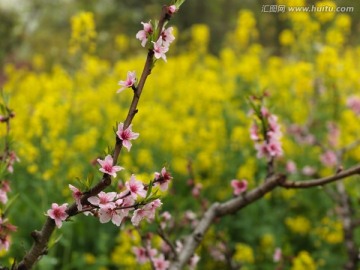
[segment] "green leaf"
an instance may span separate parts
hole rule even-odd
[[[180,6],[186,1],[184,0],[176,0],[174,4],[178,10],[179,7],[180,9]]]
[[[49,246],[48,244],[50,250],[55,244],[56,244],[60,241],[63,235],[61,233],[57,238],[53,239],[53,237],[49,242]]]
[[[15,201],[19,196],[19,194],[14,194],[16,195],[13,195],[9,201],[7,203],[4,209],[4,212],[8,212],[7,211],[10,207]]]
[[[153,180],[151,180],[148,186],[147,194],[146,195],[145,199],[147,199],[151,194],[153,186]]]
[[[86,179],[86,189],[88,189],[92,186],[94,179],[94,174],[90,173],[89,173]]]

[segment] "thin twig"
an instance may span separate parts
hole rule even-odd
[[[332,182],[337,181],[337,180],[346,178],[353,175],[360,174],[360,165],[356,165],[346,170],[344,170],[338,173],[328,177],[324,177],[319,179],[306,180],[294,181],[286,181],[282,183],[281,184],[282,187],[289,188],[308,188],[325,185]]]
[[[161,226],[160,227],[159,225],[157,230],[158,234],[162,239],[170,248],[173,254],[173,257],[176,261],[177,255],[178,255],[175,247],[172,242],[171,242],[169,238]]]

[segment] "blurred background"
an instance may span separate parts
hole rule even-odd
[[[287,1],[187,0],[169,24],[175,28],[176,41],[169,50],[167,63],[158,61],[147,82],[132,129],[140,134],[139,140],[134,141],[132,151],[121,153],[119,164],[127,169],[118,176],[125,182],[133,172],[146,183],[153,178],[153,173],[166,166],[174,176],[172,187],[163,197],[163,209],[173,214],[174,226],[169,229],[170,240],[174,241],[187,233],[211,202],[232,198],[231,179],[247,179],[250,189],[262,182],[266,174],[266,161],[256,158],[256,151],[249,135],[249,128],[253,121],[249,114],[248,96],[270,93],[265,104],[279,119],[284,137],[282,141],[285,155],[277,161],[276,169],[296,180],[333,174],[339,165],[346,168],[359,162],[358,145],[360,122],[359,115],[347,105],[349,97],[360,97],[360,45],[360,2],[347,0],[335,1]],[[158,19],[163,1],[68,0],[56,1],[34,0],[0,0],[0,86],[10,98],[10,106],[16,113],[12,126],[13,147],[21,161],[15,164],[14,173],[8,177],[12,188],[11,196],[19,195],[9,210],[8,217],[19,229],[13,234],[11,249],[0,253],[1,261],[12,263],[13,259],[20,259],[31,244],[30,232],[40,227],[52,202],[72,202],[68,184],[79,185],[76,179],[101,178],[94,160],[104,156],[104,151],[114,143],[112,128],[125,119],[131,96],[131,90],[116,94],[118,80],[124,80],[129,69],[141,73],[146,53],[135,36],[142,27],[141,22]],[[287,269],[295,270],[340,269],[348,259],[341,216],[336,196],[341,188],[332,184],[329,188],[300,191],[279,189],[235,215],[219,220],[211,229],[204,243],[197,251],[201,258],[198,269]],[[151,269],[149,265],[138,265],[131,247],[141,245],[139,233],[128,224],[120,229],[111,224],[100,224],[96,218],[77,216],[54,234],[47,254],[34,269]],[[262,12],[264,5],[354,7],[353,12]],[[358,218],[357,208],[360,198],[359,176],[345,181],[344,188],[352,207],[354,221]],[[352,145],[336,163],[324,162],[323,155],[327,150],[338,151]],[[277,247],[282,249],[283,259],[274,262],[273,255]],[[155,226],[143,223],[140,231],[156,232]],[[162,242],[155,237],[153,245],[161,249]],[[354,242],[359,244],[359,233],[354,229]],[[117,190],[117,181],[111,189]]]
[[[53,1],[37,0],[26,1],[16,0],[0,0],[1,11],[1,60],[11,60],[26,61],[35,53],[40,53],[46,57],[47,61],[57,61],[61,58],[65,58],[70,36],[70,18],[77,12],[81,10],[93,12],[96,21],[97,41],[97,54],[110,60],[116,60],[111,57],[116,51],[114,40],[115,35],[134,35],[138,30],[138,21],[145,21],[149,18],[157,18],[160,2],[156,0],[148,0],[145,5],[142,0],[120,1],[113,0],[95,1],[82,0],[78,1],[62,0]],[[259,32],[259,43],[275,50],[279,47],[278,34],[287,27],[281,20],[282,13],[271,13],[261,12],[263,5],[274,5],[276,1],[253,1],[249,0],[241,1],[229,0],[231,1],[217,0],[211,1],[200,0],[196,1],[189,1],[182,9],[182,16],[176,16],[172,23],[181,31],[180,44],[189,41],[189,30],[193,24],[206,24],[210,33],[209,51],[217,55],[226,41],[225,32],[236,27],[238,13],[240,9],[251,9],[257,21],[257,28]],[[352,29],[354,34],[350,37],[353,42],[358,41],[360,14],[359,8],[360,4],[356,1],[346,0],[330,1],[340,6],[349,6],[354,7],[354,11],[348,14],[352,19]],[[319,1],[310,1],[306,2],[310,6]],[[138,49],[135,41],[131,41],[134,49]],[[302,1],[294,1],[293,5],[301,4]]]

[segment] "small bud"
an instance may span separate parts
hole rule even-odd
[[[172,6],[168,6],[168,13],[172,15],[173,14],[177,11],[177,9],[175,5],[170,5]]]

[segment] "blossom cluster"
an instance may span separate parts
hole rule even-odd
[[[360,116],[360,97],[356,96],[352,96],[347,99],[347,105],[356,115]]]
[[[151,49],[153,50],[155,59],[159,59],[161,58],[165,61],[167,61],[166,57],[166,53],[168,52],[170,44],[175,40],[173,33],[173,27],[165,28],[164,26],[161,30],[159,37],[157,37],[158,31],[153,23],[152,25],[151,21],[146,23],[142,22],[143,26],[143,30],[137,31],[136,38],[140,40],[143,47],[144,47],[148,44],[151,44]],[[168,6],[168,13],[173,14],[177,10],[175,5]]]
[[[3,250],[8,250],[10,246],[10,233],[14,231],[16,231],[17,228],[9,222],[6,218],[4,219],[0,217],[0,251]]]
[[[83,192],[73,185],[69,185],[72,195],[75,200],[78,210],[87,215],[93,215],[99,218],[101,223],[106,223],[110,221],[115,225],[120,226],[124,218],[130,217],[130,211],[134,210],[132,214],[131,221],[134,226],[138,226],[141,220],[145,219],[150,222],[155,219],[155,210],[162,205],[161,200],[155,196],[155,194],[147,191],[152,189],[152,185],[157,186],[163,191],[167,191],[170,180],[173,178],[164,166],[160,172],[155,172],[153,182],[150,183],[151,187],[145,185],[133,174],[124,186],[126,189],[119,193],[115,192],[107,192],[101,191],[98,195],[87,198],[87,203],[82,203]],[[51,208],[47,212],[47,216],[54,220],[57,227],[61,228],[63,221],[66,221],[69,216],[67,212],[67,203],[60,205],[53,203]],[[118,137],[121,141],[123,146],[129,151],[132,145],[130,141],[138,138],[139,134],[132,131],[132,124],[125,128],[123,123],[119,123],[116,133]],[[96,159],[100,166],[99,171],[114,178],[117,177],[117,173],[125,168],[115,164],[112,156],[108,155],[103,159]]]
[[[9,180],[3,179],[0,182],[0,251],[9,249],[11,241],[10,236],[11,232],[16,231],[17,227],[10,223],[9,219],[6,216],[5,211],[2,207],[6,208],[9,201],[8,193],[11,191],[10,184]],[[5,149],[1,156],[0,155],[1,167],[5,169],[1,173],[1,177],[3,177],[10,173],[11,175],[14,171],[14,166],[15,162],[19,162],[20,160],[17,156],[15,152],[9,149],[10,144],[7,136],[5,139]],[[2,108],[6,108],[6,115],[0,115],[0,122],[7,124],[6,132],[8,136],[10,129],[9,123],[10,119],[16,115],[12,111],[2,104],[1,103]]]
[[[162,28],[160,34],[158,34],[157,23],[154,24],[150,21],[146,23],[141,22],[144,28],[136,33],[136,38],[141,41],[141,46],[144,47],[149,46],[149,48],[154,54],[155,59],[162,59],[166,62],[167,61],[166,54],[169,50],[170,44],[175,40],[175,36],[173,34],[173,27]],[[125,88],[132,88],[136,90],[135,84],[137,80],[135,71],[128,71],[126,80],[120,80],[118,84],[122,87],[116,92],[118,93],[122,92]],[[177,8],[175,5],[167,6],[167,13],[170,15],[174,14],[177,10]]]
[[[136,257],[137,262],[142,265],[150,262],[155,270],[164,270],[168,269],[170,265],[170,261],[167,259],[172,255],[170,255],[174,250],[170,249],[169,245],[162,241],[160,253],[156,248],[152,247],[151,242],[151,235],[149,235],[147,240],[145,246],[133,247],[132,250]],[[200,258],[196,253],[188,260],[188,269],[195,269],[198,262],[199,262]],[[179,239],[175,242],[175,251],[178,255],[183,249],[183,244]],[[163,216],[167,212],[164,212]]]
[[[133,252],[135,255],[138,263],[140,264],[144,264],[151,261],[153,265],[155,270],[167,270],[170,265],[170,261],[166,260],[163,254],[158,254],[158,251],[150,246],[150,243],[146,248],[144,247],[133,247]]]
[[[155,216],[155,212],[162,204],[161,200],[152,193],[148,194],[149,186],[144,184],[133,174],[124,186],[124,190],[120,192],[107,192],[101,191],[98,195],[87,198],[87,203],[84,204],[80,201],[84,193],[74,186],[69,185],[76,203],[78,211],[82,212],[86,215],[92,215],[99,218],[101,223],[111,222],[119,227],[125,218],[130,218],[133,225],[138,226],[140,222],[144,219],[150,222],[154,220]],[[52,208],[47,211],[47,215],[54,220],[57,227],[61,228],[62,224],[68,217],[66,203],[60,206],[53,202]],[[151,184],[158,187],[162,190],[166,190],[168,186],[169,182],[172,178],[169,172],[168,173],[164,167],[159,174],[157,171],[154,176],[154,180]],[[108,166],[112,162],[112,158],[109,154],[104,160],[97,160],[103,164],[100,170],[108,174],[113,174],[121,167],[117,166]]]
[[[279,125],[277,116],[270,113],[267,108],[262,106],[259,110],[258,117],[261,122],[261,126],[260,127],[256,121],[251,126],[250,131],[250,135],[251,139],[255,142],[255,148],[257,151],[257,157],[260,158],[264,157],[270,160],[276,157],[283,156],[283,151],[281,141],[282,133]]]
[[[131,221],[134,226],[138,226],[141,220],[145,219],[150,222],[154,220],[155,216],[155,212],[162,204],[161,200],[152,193],[148,194],[149,186],[145,185],[133,174],[125,184],[125,190],[118,192],[106,192],[102,191],[95,196],[88,197],[86,205],[81,202],[83,194],[79,189],[72,185],[68,185],[76,202],[78,210],[82,212],[86,215],[92,215],[99,218],[101,223],[106,223],[110,221],[115,225],[120,226],[124,219],[131,217]],[[67,209],[67,204],[59,205],[53,202],[52,208],[48,210],[47,215],[54,220],[57,227],[60,228],[63,222],[68,218]],[[112,165],[113,159],[109,154],[104,160],[99,159],[98,161],[101,165],[100,171],[110,175],[115,176],[117,171],[122,169],[122,167]],[[167,189],[169,182],[172,178],[170,174],[163,168],[160,173],[156,172],[152,184],[159,187],[163,190]]]

